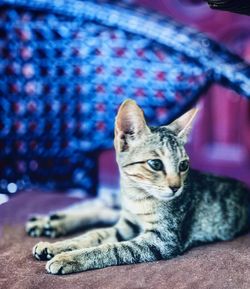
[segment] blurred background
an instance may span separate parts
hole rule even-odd
[[[250,63],[250,28],[248,16],[226,12],[212,10],[205,1],[195,0],[138,0],[134,1],[85,1],[99,6],[84,6],[84,14],[77,14],[77,5],[82,1],[58,1],[43,7],[40,1],[2,1],[0,16],[0,171],[0,203],[5,202],[12,196],[30,188],[41,188],[45,191],[70,192],[77,195],[96,194],[98,190],[104,192],[117,190],[119,186],[119,176],[112,147],[114,117],[120,103],[127,97],[134,97],[143,108],[150,123],[157,125],[164,124],[181,114],[197,100],[201,109],[187,149],[189,153],[192,166],[201,170],[234,177],[243,181],[250,185],[250,102],[243,96],[217,82],[210,68],[206,68],[193,44],[199,39],[199,44],[202,49],[214,52],[207,55],[206,61],[211,62],[220,57],[226,62],[239,55],[246,63]],[[138,28],[130,17],[137,15],[147,21],[152,16],[146,11],[154,11],[152,21],[148,24],[148,31],[154,30],[155,38],[148,36],[139,37],[136,33]],[[170,30],[176,32],[167,41],[175,44],[158,44],[156,35]],[[185,55],[184,48],[178,45],[184,39],[182,35],[186,35],[192,53]],[[110,28],[102,18],[112,10],[107,21],[119,22],[122,26],[114,25]],[[227,59],[220,44],[232,52]],[[150,75],[151,70],[158,72],[156,82]],[[174,68],[181,71],[174,80],[170,77],[176,72]],[[116,55],[107,57],[111,46]],[[126,75],[121,82],[117,77],[125,71]],[[116,19],[121,13],[125,6],[124,18]],[[214,49],[214,42],[208,39],[214,40],[219,43],[219,48]],[[130,26],[127,31],[125,26],[127,19]],[[117,44],[107,46],[107,41]],[[123,58],[127,52],[131,56]],[[152,23],[158,23],[157,29]],[[98,22],[93,15],[98,15]],[[198,92],[195,87],[202,87]]]
[[[198,105],[201,107],[198,120],[193,130],[190,142],[187,147],[193,167],[205,171],[212,172],[237,178],[245,182],[250,186],[250,102],[238,94],[218,84],[214,84],[202,95]],[[215,11],[209,8],[206,2],[201,0],[179,0],[175,1],[167,0],[137,0],[136,3],[170,17],[186,26],[192,27],[214,39],[242,57],[246,62],[250,63],[250,33],[249,16],[245,16],[237,14],[220,11]],[[117,175],[117,171],[115,163],[114,152],[110,151],[102,154],[100,159],[102,168],[105,164],[110,163],[109,171],[115,172],[110,176]],[[113,177],[109,177],[108,171],[102,169],[101,174],[101,182],[112,186],[114,181]],[[209,45],[209,43],[204,42],[204,45]],[[109,162],[110,158],[113,162]],[[118,178],[116,180],[118,186]]]

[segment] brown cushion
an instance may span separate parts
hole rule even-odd
[[[139,288],[190,289],[196,288],[209,289],[233,289],[250,288],[250,239],[248,234],[229,242],[224,242],[202,246],[191,250],[184,255],[168,261],[163,261],[134,265],[112,267],[108,268],[63,276],[56,276],[50,275],[45,272],[45,262],[36,261],[31,254],[32,247],[40,240],[45,240],[45,238],[33,238],[26,236],[23,225],[24,221],[30,213],[37,212],[45,212],[74,202],[77,200],[58,194],[45,194],[37,192],[30,192],[21,194],[7,203],[0,206],[0,228],[2,232],[2,237],[0,241],[0,288],[13,289],[18,289],[53,288],[96,289],[100,288],[107,289],[135,289]]]

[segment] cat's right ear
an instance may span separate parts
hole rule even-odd
[[[118,152],[123,152],[128,150],[131,145],[137,140],[142,137],[148,132],[149,132],[149,128],[147,127],[146,123],[142,109],[138,106],[134,100],[128,99],[123,102],[119,109],[116,117],[115,126],[115,138],[114,143],[115,147]]]
[[[174,131],[180,139],[182,139],[184,143],[186,143],[188,139],[188,136],[192,128],[194,121],[195,117],[197,116],[198,108],[193,108],[191,109],[182,115],[170,124],[167,127]]]

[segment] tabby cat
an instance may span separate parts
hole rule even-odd
[[[52,274],[65,274],[116,265],[139,263],[172,258],[181,254],[191,247],[200,244],[220,240],[229,240],[241,233],[246,231],[248,227],[248,191],[240,182],[227,178],[213,176],[189,169],[189,158],[184,148],[190,130],[197,111],[192,109],[167,126],[157,127],[147,127],[142,111],[133,100],[127,100],[121,105],[116,119],[114,144],[121,177],[121,210],[115,210],[99,200],[92,202],[78,205],[63,211],[55,213],[47,217],[34,217],[26,225],[27,232],[33,236],[46,235],[52,237],[66,234],[78,228],[100,224],[111,225],[111,227],[92,230],[78,237],[53,243],[45,242],[38,243],[33,249],[33,255],[39,260],[48,260],[46,270]]]

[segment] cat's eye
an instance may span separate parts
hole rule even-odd
[[[188,160],[184,160],[180,162],[179,165],[179,171],[182,172],[186,172],[189,168],[189,161]]]
[[[157,159],[151,159],[153,160],[148,160],[147,162],[150,167],[154,170],[156,171],[160,171],[163,170],[163,164],[161,160]]]

